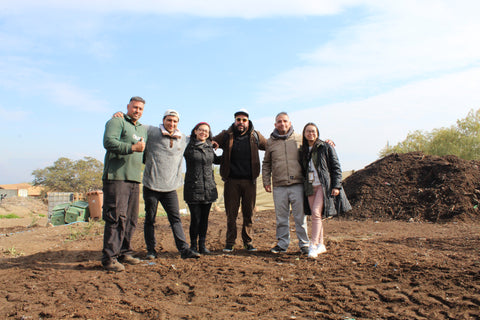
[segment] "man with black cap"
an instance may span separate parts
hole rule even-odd
[[[243,217],[242,238],[245,249],[249,251],[257,251],[253,244],[252,233],[253,215],[256,199],[256,180],[260,173],[260,165],[259,150],[265,150],[266,140],[259,132],[254,130],[253,124],[249,119],[248,110],[242,109],[234,113],[235,122],[231,125],[229,129],[223,131],[213,138],[213,139],[223,151],[223,154],[220,166],[220,174],[224,182],[224,199],[227,218],[227,225],[226,244],[223,251],[228,253],[233,251],[237,235],[237,228],[236,221],[238,216],[238,212],[241,204]]]

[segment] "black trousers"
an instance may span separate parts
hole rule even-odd
[[[197,241],[200,240],[200,243],[204,245],[207,233],[208,227],[208,220],[211,207],[213,203],[201,203],[199,204],[188,204],[190,212],[191,218],[189,233],[190,233],[191,246],[196,248],[200,248],[197,245]]]
[[[144,234],[146,246],[148,252],[156,253],[155,222],[158,206],[158,202],[160,202],[166,212],[174,238],[177,249],[181,252],[184,250],[189,248],[182,225],[180,215],[178,198],[176,190],[165,192],[160,192],[152,190],[146,187],[143,187],[143,194],[145,205],[145,213]]]
[[[112,260],[117,258],[122,255],[132,254],[131,241],[132,237],[137,225],[139,209],[139,183],[135,182],[108,180],[103,180],[103,188],[104,200],[102,217],[105,222],[103,247],[102,254],[102,263],[105,264]]]

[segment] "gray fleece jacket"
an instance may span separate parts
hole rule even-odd
[[[149,189],[161,192],[169,192],[177,189],[183,184],[182,171],[183,154],[186,146],[186,136],[178,130],[170,136],[161,124],[159,127],[147,126],[148,138],[144,154],[144,160],[145,166],[143,180],[143,185]]]

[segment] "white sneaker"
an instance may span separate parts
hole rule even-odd
[[[318,254],[318,246],[316,246],[312,244],[310,244],[309,248],[308,257],[311,258],[317,258]]]
[[[327,251],[325,245],[323,244],[319,244],[317,247],[316,253],[318,254],[316,255],[324,253]]]

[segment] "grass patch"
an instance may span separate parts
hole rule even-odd
[[[34,216],[33,216],[32,220],[28,227],[34,227],[38,226],[38,222],[39,218]]]
[[[4,254],[14,257],[22,256],[25,254],[22,252],[17,250],[15,247],[11,247],[4,251]]]
[[[71,241],[84,240],[91,236],[96,236],[101,234],[101,231],[94,227],[101,224],[94,221],[91,221],[83,225],[83,228],[81,228],[77,225],[71,226],[69,227],[71,232],[68,236],[66,240],[67,241]]]
[[[0,219],[20,219],[21,217],[15,214],[11,213],[11,214],[4,215],[0,215]]]

